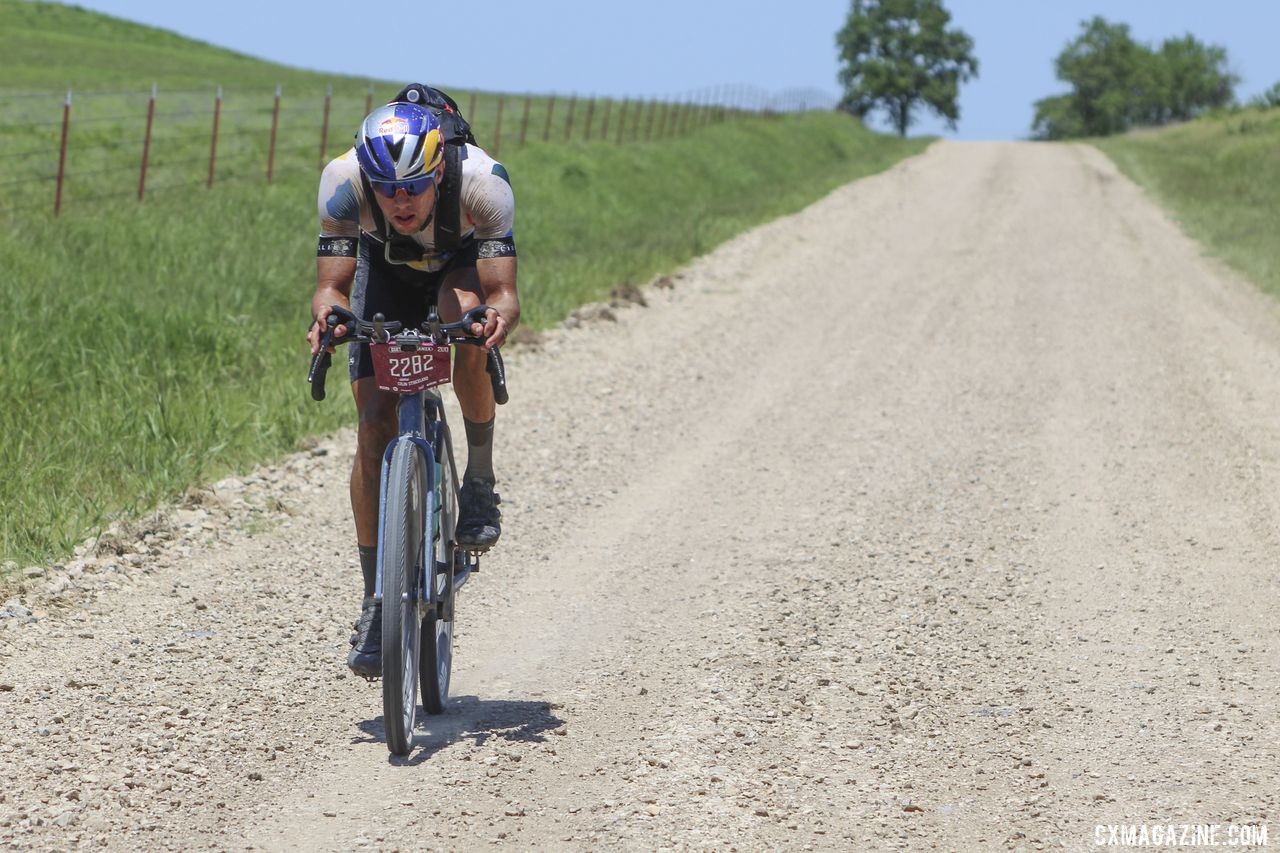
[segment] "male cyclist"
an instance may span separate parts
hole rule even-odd
[[[377,313],[413,326],[425,320],[433,303],[443,321],[452,322],[480,303],[489,306],[483,324],[475,323],[472,332],[486,336],[484,347],[457,347],[452,382],[463,416],[469,453],[461,487],[457,540],[464,547],[483,551],[497,542],[501,531],[492,459],[495,401],[485,366],[488,349],[501,344],[518,321],[517,266],[513,235],[514,201],[506,170],[477,145],[464,144],[455,163],[462,173],[445,184],[445,140],[437,115],[417,102],[422,96],[409,87],[400,95],[409,99],[377,108],[363,121],[353,148],[327,165],[321,177],[318,200],[321,227],[317,253],[317,283],[311,306],[314,323],[307,336],[314,356],[332,306],[344,306],[366,321]],[[381,456],[397,431],[396,395],[377,389],[367,345],[350,346],[349,371],[360,420],[350,489],[365,596],[347,664],[357,673],[370,678],[381,674],[381,609],[374,601]],[[459,186],[454,229],[461,239],[443,239],[449,227],[439,203],[443,186]]]

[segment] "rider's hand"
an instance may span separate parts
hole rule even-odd
[[[326,306],[315,319],[307,334],[306,338],[310,345],[312,357],[319,352],[321,339],[328,328],[327,318],[333,311],[334,306]],[[334,337],[340,338],[347,333],[347,326],[340,324],[335,327]],[[335,349],[332,345],[327,348],[328,353],[334,353]]]
[[[504,343],[510,327],[506,319],[501,316],[498,311],[489,307],[485,313],[485,319],[483,323],[473,323],[470,331],[473,335],[485,337],[484,350],[487,351]]]

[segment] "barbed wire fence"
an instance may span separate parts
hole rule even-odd
[[[281,86],[263,89],[164,90],[154,85],[150,91],[0,92],[0,216],[47,211],[56,216],[69,207],[99,200],[134,197],[139,203],[158,192],[215,187],[231,181],[260,181],[270,184],[284,175],[317,171],[351,144],[349,134],[377,102],[372,85],[361,91],[328,87],[286,93]],[[572,94],[514,94],[445,89],[456,97],[480,144],[494,156],[532,142],[594,142],[620,145],[658,142],[693,133],[712,124],[836,108],[836,98],[815,88],[773,92],[745,85],[725,85],[665,96],[611,98]]]

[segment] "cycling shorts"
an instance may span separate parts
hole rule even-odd
[[[352,310],[360,319],[371,320],[375,314],[381,313],[387,321],[399,321],[409,326],[416,326],[427,319],[430,309],[436,305],[438,291],[448,274],[456,270],[476,267],[477,243],[473,240],[466,241],[440,269],[431,272],[421,271],[405,265],[392,263],[384,258],[384,244],[363,233],[360,238],[352,297]],[[351,382],[374,374],[367,344],[348,346],[348,363]]]

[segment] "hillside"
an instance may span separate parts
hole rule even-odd
[[[1280,195],[1280,109],[1249,108],[1156,131],[1148,131],[1094,141],[1131,178],[1144,186],[1173,213],[1187,232],[1271,294],[1280,295]]]
[[[263,61],[172,33],[73,6],[27,0],[0,0],[0,87],[7,90],[94,89],[129,87],[139,89],[159,80],[174,90],[221,85],[312,84],[345,80],[334,75],[322,75]]]
[[[59,39],[72,39],[84,79],[125,87],[154,80],[160,89],[145,201],[136,200],[146,112],[145,84],[130,98],[87,97],[75,100],[63,214],[52,217],[61,99],[6,98],[0,90],[0,146],[16,155],[0,159],[0,182],[10,182],[0,200],[0,301],[22,307],[14,328],[58,330],[58,334],[15,333],[0,340],[0,503],[0,559],[37,560],[61,553],[111,517],[141,513],[189,487],[294,450],[304,438],[351,421],[351,406],[339,392],[322,406],[309,402],[303,381],[307,358],[302,339],[313,280],[321,99],[290,96],[305,83],[314,94],[332,80],[336,91],[326,157],[340,153],[363,114],[366,85],[276,66],[74,8],[0,0],[5,14],[5,80],[51,82],[35,67]],[[573,108],[545,99],[531,103],[537,129],[521,148],[515,121],[503,125],[501,156],[516,188],[521,291],[527,327],[557,324],[575,306],[605,297],[619,283],[642,284],[753,225],[799,209],[842,184],[885,168],[928,144],[873,135],[844,115],[814,113],[769,117],[683,111],[680,132],[662,132],[668,111],[649,101],[644,116],[620,103],[578,108],[573,142],[554,141]],[[242,88],[228,92],[215,185],[206,190],[213,78]],[[272,185],[265,182],[272,88],[283,79],[287,88]],[[481,143],[494,150],[498,96],[479,94],[473,118]],[[611,108],[626,137],[599,132]],[[395,84],[379,84],[377,98],[392,95]],[[594,118],[598,137],[580,139]],[[540,141],[555,116],[553,142]],[[803,138],[805,156],[787,156]],[[469,112],[472,92],[456,93]]]

